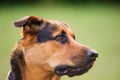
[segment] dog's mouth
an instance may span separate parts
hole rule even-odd
[[[93,63],[88,63],[90,64],[87,64],[83,66],[78,65],[76,66],[70,66],[66,65],[58,66],[55,68],[55,73],[60,76],[64,75],[68,75],[70,77],[77,75],[83,75],[81,74],[85,73],[92,67]]]

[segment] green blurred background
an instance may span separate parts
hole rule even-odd
[[[49,19],[53,19],[62,21],[66,21],[71,27],[71,28],[76,35],[76,41],[89,46],[93,48],[99,52],[99,56],[93,68],[87,73],[81,76],[78,76],[70,78],[66,76],[62,76],[62,80],[120,80],[120,5],[120,1],[114,0],[1,0],[0,5],[0,80],[5,80],[5,79],[10,68],[9,60],[11,52],[16,42],[21,38],[20,34],[21,30],[20,28],[15,28],[13,24],[14,21],[23,17],[23,16],[34,15],[44,18]]]

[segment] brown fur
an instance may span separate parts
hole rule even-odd
[[[75,36],[73,32],[70,30],[69,25],[63,22],[56,21],[50,20],[46,20],[38,17],[32,16],[27,16],[15,22],[15,26],[20,27],[22,27],[22,34],[23,36],[19,43],[16,46],[11,57],[11,71],[8,77],[8,80],[60,80],[60,76],[62,75],[57,75],[54,68],[64,65],[62,66],[67,65],[72,67],[76,66],[75,67],[79,65],[81,67],[88,66],[90,66],[85,68],[88,69],[84,72],[80,73],[80,72],[78,73],[79,75],[84,73],[88,71],[89,68],[91,68],[94,61],[91,61],[89,65],[87,62],[88,62],[87,58],[85,54],[87,50],[91,50],[91,49],[83,45],[78,43],[74,40]],[[61,41],[61,37],[57,37],[56,39],[53,38],[57,36],[62,34],[64,34],[68,37],[67,38],[66,42],[63,43],[59,41]],[[65,74],[69,76],[73,76],[75,74],[70,73],[71,74],[67,73]],[[64,71],[63,71],[64,73],[66,72]],[[77,76],[76,72],[75,73]],[[70,69],[72,69],[71,67]]]

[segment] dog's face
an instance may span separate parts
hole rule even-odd
[[[23,37],[18,44],[17,48],[18,47],[20,47],[24,48],[24,56],[26,64],[32,64],[38,66],[43,66],[43,69],[47,71],[49,71],[55,73],[60,76],[65,75],[72,76],[76,75],[80,75],[88,71],[92,66],[98,55],[97,52],[83,45],[76,42],[75,39],[75,35],[71,30],[69,27],[69,25],[63,22],[48,20],[43,19],[33,16],[27,16],[15,22],[15,26],[24,28],[22,33]]]

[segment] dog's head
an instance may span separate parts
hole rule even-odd
[[[17,45],[17,48],[22,48],[24,57],[24,61],[27,66],[32,65],[36,66],[35,65],[41,69],[41,68],[46,71],[52,72],[60,76],[65,75],[72,76],[76,75],[80,75],[88,71],[92,66],[94,62],[98,56],[97,52],[86,46],[78,43],[75,40],[75,35],[71,30],[69,27],[69,25],[64,22],[57,21],[51,20],[46,20],[38,17],[32,16],[27,16],[15,22],[15,26],[18,27],[22,27],[23,29],[22,33],[23,37],[19,42]]]

